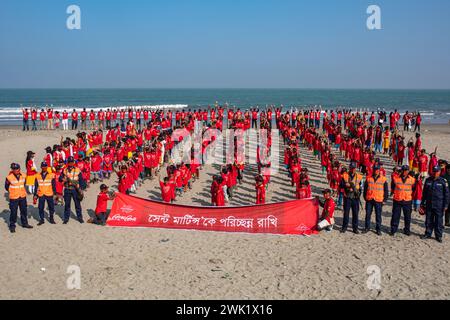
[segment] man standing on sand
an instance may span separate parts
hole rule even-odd
[[[72,119],[72,127],[71,125],[72,130],[77,130],[78,128],[78,114],[76,110],[77,109],[73,109],[73,111],[71,115]]]
[[[80,223],[84,223],[82,214],[81,201],[79,197],[79,192],[86,187],[86,183],[83,178],[81,170],[75,166],[75,161],[74,157],[70,156],[67,162],[67,168],[63,170],[63,171],[59,179],[59,181],[64,183],[64,203],[65,203],[63,224],[67,224],[69,220],[71,211],[71,200],[73,199],[75,206],[77,218]]]
[[[35,184],[34,199],[34,203],[38,202],[39,215],[40,219],[38,226],[45,224],[44,215],[45,202],[47,202],[48,207],[49,211],[49,220],[50,224],[55,224],[54,217],[55,209],[54,200],[54,196],[56,193],[56,182],[54,174],[48,172],[48,164],[44,161],[41,165],[42,172],[36,175]]]
[[[345,233],[348,227],[349,221],[350,210],[352,210],[352,225],[354,234],[359,234],[358,226],[359,222],[360,199],[362,183],[363,176],[356,172],[357,163],[351,162],[349,169],[349,173],[345,173],[342,175],[342,179],[340,183],[340,189],[344,189],[344,215],[341,233]]]
[[[426,218],[426,232],[422,239],[430,239],[434,230],[436,240],[442,244],[442,239],[444,227],[443,225],[444,215],[444,210],[448,207],[450,199],[449,198],[449,190],[446,180],[440,176],[441,170],[440,166],[435,166],[432,171],[432,176],[426,179],[423,192],[421,210],[425,212]]]
[[[22,110],[23,114],[23,131],[29,131],[29,114],[28,109],[24,109]]]
[[[415,179],[409,175],[409,166],[406,165],[402,167],[402,172],[400,176],[394,177],[392,181],[393,203],[392,215],[391,224],[391,230],[390,235],[393,236],[397,233],[400,221],[402,211],[403,211],[405,223],[404,232],[405,235],[410,236],[410,227],[411,221],[412,205],[413,187],[415,183]]]
[[[25,184],[25,176],[20,170],[20,164],[14,163],[10,165],[11,171],[6,178],[5,183],[5,188],[8,193],[10,213],[9,229],[11,233],[15,233],[17,218],[17,214],[19,208],[22,227],[26,229],[32,229],[33,227],[29,225],[28,221],[27,212],[27,202]]]
[[[377,163],[373,168],[374,172],[372,177],[367,177],[366,181],[364,185],[364,196],[366,203],[366,210],[365,229],[363,233],[368,233],[370,230],[371,221],[371,217],[373,209],[375,209],[376,219],[376,231],[377,235],[381,236],[382,214],[383,203],[387,201],[388,195],[388,186],[387,177],[380,175],[380,167]]]

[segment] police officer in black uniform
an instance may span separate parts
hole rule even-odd
[[[437,166],[433,168],[433,172],[431,177],[427,178],[424,185],[422,201],[422,210],[424,210],[426,215],[426,232],[422,239],[430,239],[434,230],[436,240],[442,244],[443,231],[444,229],[444,212],[449,204],[449,190],[446,180],[440,176],[441,168]]]

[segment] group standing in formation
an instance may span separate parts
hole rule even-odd
[[[69,222],[72,200],[79,223],[84,223],[81,205],[84,190],[92,184],[118,176],[118,191],[129,195],[142,185],[143,180],[161,177],[160,185],[162,201],[173,202],[191,187],[199,177],[203,162],[208,157],[207,149],[217,139],[214,134],[204,137],[199,151],[193,148],[184,158],[190,160],[174,163],[171,158],[171,152],[184,138],[175,134],[181,129],[193,134],[196,121],[202,122],[206,129],[223,130],[226,116],[226,128],[244,131],[252,128],[267,129],[266,145],[257,149],[258,173],[255,177],[255,204],[264,204],[271,175],[270,157],[272,145],[272,125],[276,126],[284,142],[284,163],[297,199],[306,199],[312,196],[310,179],[307,168],[302,167],[301,154],[311,151],[321,164],[322,173],[329,183],[329,189],[324,190],[323,212],[317,229],[331,231],[334,225],[334,210],[343,206],[342,232],[346,232],[350,223],[354,233],[359,233],[359,216],[363,199],[365,203],[365,221],[363,233],[370,232],[372,216],[375,212],[376,233],[381,236],[383,206],[392,196],[393,206],[390,224],[390,233],[393,237],[398,231],[402,213],[404,217],[403,233],[409,237],[412,211],[416,210],[425,216],[426,229],[423,238],[430,238],[434,232],[436,240],[442,241],[444,225],[449,226],[449,201],[450,165],[444,159],[439,159],[437,149],[430,153],[423,149],[420,131],[421,114],[407,112],[403,117],[403,131],[410,131],[414,121],[416,137],[407,141],[399,129],[401,116],[396,110],[388,115],[384,112],[354,112],[350,110],[335,110],[323,111],[315,109],[283,112],[282,108],[270,107],[261,111],[256,108],[244,111],[216,105],[207,109],[171,111],[149,110],[144,108],[126,109],[85,110],[59,113],[50,109],[40,111],[23,109],[23,130],[28,130],[31,118],[32,130],[45,129],[68,129],[70,117],[71,128],[77,131],[76,139],[62,138],[60,143],[46,148],[46,155],[38,169],[33,151],[28,152],[25,163],[26,173],[21,173],[19,163],[13,163],[4,188],[9,192],[11,215],[9,229],[14,232],[19,208],[21,213],[21,226],[32,229],[27,220],[27,193],[32,195],[39,209],[40,225],[44,223],[44,208],[47,203],[50,223],[54,223],[55,205],[64,205],[64,224]],[[226,163],[212,179],[211,190],[211,206],[225,206],[237,192],[247,166],[240,150],[244,144],[236,141],[245,137],[236,135],[233,152],[227,152]],[[114,196],[103,183],[98,196],[95,222],[104,224],[106,217],[106,203]],[[389,178],[382,157],[394,163],[395,167]],[[163,179],[162,168],[166,170]]]

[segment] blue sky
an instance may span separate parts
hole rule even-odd
[[[27,0],[0,0],[0,88],[399,88],[450,89],[450,1],[446,0],[281,0],[183,0],[139,0],[117,1],[95,0]],[[366,8],[372,4],[380,5],[382,12],[382,31],[369,31],[366,27]],[[72,4],[80,5],[82,14],[82,30],[71,31],[66,29],[66,8]]]

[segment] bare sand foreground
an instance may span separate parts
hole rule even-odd
[[[366,235],[342,234],[336,231],[311,237],[235,234],[206,232],[145,229],[126,229],[102,227],[87,224],[81,225],[74,219],[67,225],[62,225],[60,216],[56,218],[57,224],[37,227],[37,209],[30,209],[30,223],[36,227],[32,231],[18,228],[16,234],[11,235],[7,228],[9,213],[7,200],[3,198],[0,203],[0,299],[7,299],[407,299],[448,299],[450,295],[450,237],[444,238],[444,245],[432,240],[424,241],[418,237],[424,232],[424,217],[413,214],[412,236],[408,238],[402,235],[392,238],[385,234],[381,238],[372,233]],[[36,151],[38,161],[44,156],[44,147],[59,142],[60,132],[24,133],[15,129],[3,127],[0,131],[0,169],[2,184],[12,162],[23,164],[27,150]],[[431,150],[439,145],[438,156],[450,159],[450,126],[424,126],[424,148]],[[197,205],[208,205],[211,174],[217,173],[217,168],[210,167],[201,172],[202,179],[178,203]],[[267,201],[276,202],[294,199],[294,193],[288,182],[287,175],[283,172],[273,179]],[[311,171],[315,194],[319,194],[327,179],[321,175],[318,165],[309,152],[303,150],[303,162]],[[251,204],[254,200],[253,178],[248,174],[232,205]],[[69,265],[78,265],[81,270],[81,290],[69,290],[66,285]],[[373,265],[379,266],[382,276],[381,291],[369,290],[367,268]],[[94,209],[98,185],[90,188],[82,205],[85,218]],[[159,189],[154,182],[148,182],[138,192],[139,197],[159,199]],[[384,208],[384,232],[389,229],[391,204]],[[343,214],[339,211],[336,215],[339,226]],[[57,208],[57,215],[62,214],[62,208]],[[115,186],[115,180],[107,183]]]

